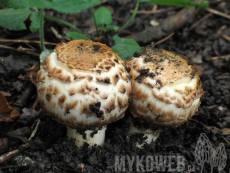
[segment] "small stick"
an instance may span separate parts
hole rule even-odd
[[[37,97],[32,107],[32,109],[35,109],[38,103],[38,99]]]
[[[0,164],[8,160],[24,151],[24,150],[31,144],[27,143],[21,146],[23,147],[23,148],[19,150],[20,149],[17,149],[15,150],[2,155],[1,157],[0,155]],[[38,121],[36,125],[36,126],[31,134],[31,135],[28,141],[30,141],[35,135],[37,131],[38,127],[40,123],[40,119],[38,119]],[[37,114],[41,113],[39,111],[41,110],[41,108],[38,112],[40,113]]]
[[[221,137],[229,144],[230,144],[228,140],[223,136]]]
[[[197,25],[208,18],[213,14],[211,13],[208,14],[193,24],[189,29],[189,31],[196,27]]]
[[[50,28],[53,33],[54,34],[56,38],[61,39],[62,39],[62,36],[57,32],[59,31],[55,30],[56,29],[51,26]]]
[[[34,137],[36,133],[40,123],[40,119],[38,119],[36,126],[33,131],[29,139],[29,141]]]
[[[223,55],[225,56],[220,56],[207,58],[208,60],[213,59],[211,60],[216,60],[220,58],[230,58],[230,55]]]
[[[1,45],[0,44],[0,48],[7,49],[19,52],[21,52],[29,54],[36,56],[39,56],[40,54],[30,51],[26,51],[17,49],[9,46]]]
[[[152,11],[156,11],[158,6],[157,4],[154,4],[153,9],[152,7]]]
[[[123,19],[115,16],[113,16],[112,19],[123,22],[125,22],[127,21]]]
[[[18,149],[15,150],[2,155],[1,157],[0,155],[0,164],[4,162],[17,155],[24,151],[25,149],[29,147],[30,143],[27,143],[22,145],[18,148],[22,148],[20,150]]]
[[[19,150],[17,149],[15,150],[14,150],[5,154],[1,156],[0,157],[0,164],[13,157],[17,155],[23,151],[25,150],[23,149]]]
[[[226,14],[211,8],[207,8],[206,10],[211,13],[224,17],[228,19],[230,19],[230,15],[228,15]]]
[[[0,42],[7,42],[22,43],[35,43],[40,44],[40,41],[32,40],[20,40],[6,39],[0,39]],[[55,45],[57,45],[57,43],[45,42],[44,43],[44,44]]]
[[[175,8],[161,9],[153,11],[155,10],[148,11],[142,10],[137,11],[137,14],[152,14],[161,13],[174,10],[181,8],[182,7],[177,7]],[[133,11],[135,10],[130,10],[131,13],[135,12]]]
[[[221,29],[218,29],[217,33],[221,33],[221,31],[225,30],[227,27],[227,25],[224,25],[219,28]]]
[[[124,37],[122,38],[129,39],[133,39],[137,42],[140,42],[144,44],[148,44],[152,42],[154,40],[159,40],[171,33],[183,27],[185,24],[194,19],[194,17],[198,14],[199,10],[199,8],[185,8],[183,9],[174,15],[171,15],[165,19],[164,20],[161,24],[161,25],[149,27],[142,31],[132,35]],[[195,2],[202,2],[202,0],[198,0]]]
[[[222,38],[227,39],[225,40],[230,41],[230,37],[225,34],[222,34]]]
[[[172,33],[166,37],[161,40],[157,42],[152,44],[153,46],[157,46],[156,45],[161,43],[165,41],[174,35],[174,32]]]
[[[41,107],[37,113],[37,117],[42,111],[42,108]]]
[[[0,133],[0,134],[8,137],[19,139],[23,142],[25,142],[23,143],[27,142],[27,139],[20,136],[13,135],[9,133],[1,132]]]

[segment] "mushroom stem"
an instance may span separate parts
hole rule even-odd
[[[139,133],[144,135],[144,138],[146,138],[142,143],[136,142],[136,146],[139,148],[143,148],[143,146],[146,142],[146,144],[150,144],[151,142],[156,140],[158,138],[161,131],[161,129],[159,129],[155,131],[149,128],[141,129],[139,127],[135,126],[133,120],[133,119],[135,119],[130,116],[127,121],[128,124],[129,122],[129,128],[128,135],[132,135],[136,133]]]
[[[98,146],[102,146],[104,144],[105,138],[105,132],[107,128],[107,126],[102,126],[101,129],[89,130],[81,130],[75,129],[68,127],[67,128],[67,137],[75,139],[75,143],[80,149],[84,144],[85,142],[89,144],[89,148],[90,148],[96,144]]]

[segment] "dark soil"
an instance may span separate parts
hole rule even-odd
[[[178,154],[185,157],[186,161],[184,172],[201,172],[201,168],[196,162],[194,154],[195,148],[199,137],[201,133],[205,133],[215,149],[220,143],[224,144],[228,159],[225,168],[222,172],[229,172],[230,166],[230,122],[230,40],[223,36],[230,36],[230,20],[226,18],[213,14],[191,29],[191,26],[209,13],[206,11],[200,11],[192,21],[188,21],[184,26],[174,32],[176,33],[164,42],[155,46],[187,56],[190,64],[194,65],[198,69],[202,83],[202,87],[205,93],[201,99],[201,103],[198,114],[186,123],[176,128],[165,129],[157,140],[150,145],[145,145],[144,149],[140,149],[135,146],[137,140],[142,141],[142,135],[127,136],[126,133],[128,129],[126,122],[129,111],[123,119],[108,125],[106,133],[106,141],[104,147],[94,147],[90,150],[86,145],[80,150],[75,146],[74,141],[66,139],[66,127],[53,120],[39,111],[39,104],[33,109],[32,107],[36,99],[37,94],[36,89],[31,82],[25,75],[28,69],[39,62],[38,56],[30,55],[26,53],[4,49],[0,49],[0,59],[5,61],[0,61],[0,90],[8,93],[7,99],[10,105],[17,108],[22,114],[12,122],[0,122],[0,162],[1,160],[1,155],[5,154],[16,149],[22,150],[22,152],[0,164],[0,173],[29,173],[52,172],[59,173],[82,172],[93,173],[104,172],[108,173],[116,172],[117,164],[116,156],[118,155],[121,163],[121,156],[136,156],[134,162],[130,170],[127,158],[125,164],[126,172],[147,172],[146,161],[146,156],[169,155]],[[66,20],[80,28],[90,38],[98,40],[110,46],[114,44],[112,37],[117,34],[115,31],[106,31],[101,38],[96,36],[92,18],[89,9],[79,14],[71,15],[62,14],[46,9],[45,13]],[[136,18],[127,29],[120,34],[122,38],[132,34],[136,34],[151,26],[150,21],[155,20],[161,23],[166,18],[175,14],[183,8],[178,8],[164,12],[155,14],[137,14]],[[135,4],[129,0],[125,1],[116,0],[103,3],[96,7],[105,6],[111,10],[113,17],[113,24],[121,27],[131,16],[130,10],[134,9]],[[56,43],[69,40],[64,34],[71,29],[57,23],[45,20],[45,41]],[[38,33],[32,34],[28,30],[24,31],[11,31],[0,28],[0,38],[15,39],[39,40]],[[230,3],[226,0],[211,3],[210,7],[230,15]],[[39,119],[40,121],[39,126],[34,138],[31,141],[27,142]],[[153,5],[146,3],[140,4],[139,10],[152,10]],[[16,48],[20,46],[27,47],[29,46],[23,43],[0,43]],[[60,39],[54,36],[50,28],[52,25],[63,37]],[[208,163],[204,164],[203,172],[207,173],[211,172],[211,167]],[[144,157],[142,163],[143,167],[136,165],[136,157]],[[40,49],[38,44],[30,44],[39,52]],[[173,7],[158,6],[158,9],[169,9]],[[151,43],[138,42],[142,46],[146,46]],[[175,159],[172,168],[177,167]],[[214,172],[218,172],[217,167],[214,167]],[[47,46],[47,48],[53,49],[53,46]],[[156,42],[160,40],[151,40],[151,42]],[[194,170],[191,170],[191,165]]]

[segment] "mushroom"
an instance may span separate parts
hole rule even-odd
[[[128,73],[125,68],[123,60],[110,48],[104,44],[85,40],[76,40],[65,43],[58,44],[54,50],[54,52],[47,56],[41,65],[41,69],[38,71],[36,80],[37,84],[38,99],[44,112],[60,123],[67,126],[67,137],[76,139],[76,145],[81,148],[86,141],[91,147],[95,144],[100,145],[104,145],[106,125],[110,123],[118,120],[123,117],[130,101],[131,84]]]
[[[161,49],[157,49],[152,46],[148,46],[147,48],[143,48],[141,53],[135,53],[133,58],[127,61],[126,64],[130,69],[130,75],[132,75],[131,83],[132,81],[133,96],[131,105],[129,106],[129,110],[135,118],[129,118],[130,127],[129,134],[138,133],[143,133],[147,138],[145,142],[148,143],[155,140],[159,134],[159,131],[155,131],[156,128],[160,126],[171,127],[176,127],[184,123],[194,115],[195,115],[200,103],[200,98],[204,93],[201,87],[201,81],[195,67],[188,65],[187,57],[180,55]],[[148,126],[152,128],[146,128],[146,121]],[[143,145],[137,144],[140,148]],[[145,121],[145,125],[140,125]]]

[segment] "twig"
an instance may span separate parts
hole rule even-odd
[[[221,137],[230,145],[229,141],[223,136]]]
[[[198,13],[200,11],[199,8],[185,8],[183,9],[174,15],[172,16],[167,17],[161,24],[161,25],[149,27],[142,31],[136,34],[124,37],[126,39],[133,39],[137,42],[140,42],[144,44],[148,44],[152,42],[154,40],[159,40],[171,33],[176,31],[182,27],[187,23],[193,20],[194,18]],[[196,2],[202,2],[202,0],[196,0]]]
[[[230,19],[230,15],[228,15],[226,14],[211,8],[207,8],[206,10],[211,13],[224,17],[228,19]]]
[[[16,149],[17,150],[14,150],[5,154],[1,156],[0,157],[0,164],[13,157],[17,155],[23,151],[25,149],[20,150]]]
[[[44,18],[58,22],[63,24],[69,27],[82,34],[84,33],[73,25],[63,20],[53,17],[45,15],[44,14]]]
[[[211,13],[208,14],[193,24],[189,29],[189,31],[196,27],[197,25],[208,18],[213,14]]]
[[[207,58],[208,60],[212,60],[210,59],[215,60],[216,60],[220,58],[230,58],[230,55],[223,55],[225,56],[220,56]]]
[[[50,28],[52,32],[55,36],[56,38],[61,39],[62,39],[62,37],[58,32],[58,31],[54,29],[55,28],[51,26]]]
[[[199,121],[191,118],[192,119],[188,119],[190,120],[198,123],[198,124],[202,124],[204,128],[205,126],[206,128],[206,125]]]
[[[35,109],[38,103],[38,99],[37,97],[32,107],[32,109]]]
[[[137,11],[137,14],[152,14],[161,13],[174,10],[180,9],[182,7],[177,7],[175,8],[162,9],[156,10],[147,11],[145,10],[141,10]],[[130,10],[131,13],[135,12],[133,11],[135,10]]]
[[[230,37],[225,34],[222,34],[222,38],[227,39],[225,40],[230,41]]]
[[[42,108],[41,107],[37,113],[37,117],[42,111]]]
[[[33,131],[29,139],[29,141],[34,137],[36,133],[40,123],[40,119],[38,119],[36,126]]]
[[[165,41],[174,35],[174,32],[172,33],[166,37],[161,40],[157,42],[152,44],[153,46],[157,46],[156,45],[161,43]]]
[[[26,143],[27,141],[27,139],[20,136],[13,135],[9,133],[1,132],[0,133],[0,134],[8,137],[13,138],[19,139],[23,142]]]
[[[30,141],[35,135],[38,129],[40,123],[40,119],[38,119],[37,123],[29,139],[29,140],[24,141],[24,140],[22,141],[26,143],[21,146],[23,148],[19,150],[20,149],[17,149],[13,151],[7,153],[1,156],[0,157],[0,164],[19,154],[25,150],[30,144],[28,141]],[[20,138],[16,136],[12,136],[12,135],[9,137],[15,137],[21,139],[21,136]],[[38,115],[40,112],[39,112],[41,109],[38,111]],[[5,135],[10,135],[6,133]]]
[[[24,151],[28,146],[29,148],[30,143],[29,142],[35,135],[39,126],[40,122],[40,119],[38,119],[38,121],[32,133],[31,134],[30,138],[28,138],[30,139],[23,142],[27,142],[25,144],[21,145],[22,149],[18,150],[20,149],[17,149],[15,150],[2,155],[1,157],[0,155],[0,164],[19,154]],[[38,110],[40,111],[42,109]],[[39,114],[41,112],[37,113]]]
[[[1,45],[0,44],[0,48],[12,50],[14,51],[26,53],[31,55],[38,56],[39,56],[39,54],[32,51],[27,51],[14,48],[9,46]]]
[[[31,45],[28,43],[24,43],[33,50],[35,51],[38,50]]]
[[[0,155],[0,164],[4,162],[17,155],[24,151],[25,149],[29,147],[30,143],[25,143],[27,144],[24,144],[18,147],[23,149],[17,149],[15,150],[2,155],[1,157]]]
[[[6,39],[0,39],[0,42],[8,42],[23,43],[35,43],[40,44],[40,41],[32,40],[20,40]],[[55,46],[58,44],[49,42],[44,42],[44,44],[55,45]]]
[[[220,27],[221,28],[217,30],[217,33],[221,33],[221,31],[225,30],[227,27],[227,25],[224,25]]]
[[[113,16],[112,19],[123,22],[125,22],[127,21],[123,19],[115,16]]]
[[[154,4],[153,9],[152,7],[152,11],[156,11],[158,6],[157,4]]]

